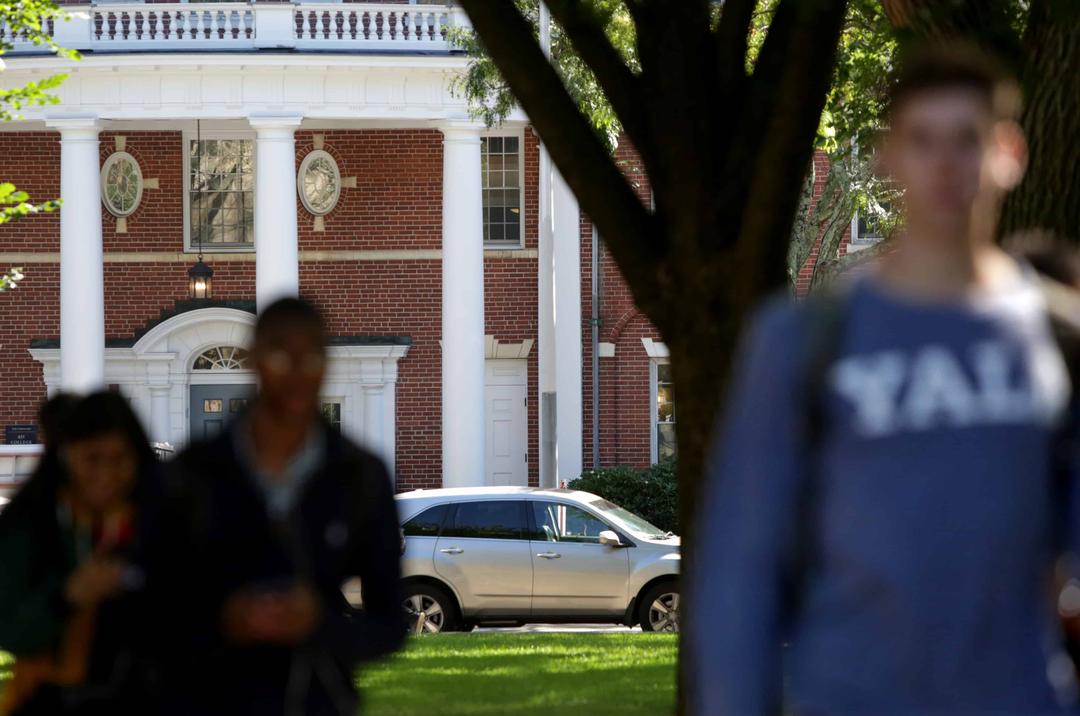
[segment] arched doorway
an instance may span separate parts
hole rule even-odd
[[[222,430],[237,416],[242,412],[254,395],[255,387],[248,362],[247,350],[243,347],[230,345],[218,345],[207,349],[197,356],[192,364],[189,411],[190,422],[189,439],[197,440],[212,438]]]

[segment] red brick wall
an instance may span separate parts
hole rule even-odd
[[[33,360],[27,350],[34,338],[57,336],[59,332],[59,264],[27,264],[24,268],[25,276],[16,289],[0,293],[0,397],[0,425],[36,423],[37,404],[45,393],[40,364]],[[0,237],[6,236],[6,227],[0,227]],[[6,271],[9,266],[0,266],[0,271]]]
[[[414,342],[400,365],[396,403],[398,488],[438,487],[441,473],[441,370],[439,341],[441,334],[441,261],[412,259],[400,261],[304,261],[300,268],[301,292],[325,310],[330,332],[339,335],[406,335]],[[314,232],[314,218],[297,202],[300,250],[438,249],[441,244],[442,134],[434,130],[319,131],[345,177],[357,176],[357,189],[345,188],[334,211],[324,219],[325,232]],[[0,406],[0,424],[33,422],[37,403],[45,395],[40,367],[26,352],[32,340],[59,337],[59,265],[54,263],[26,264],[26,278],[15,291],[0,294],[0,381],[5,399]],[[103,209],[103,239],[106,252],[183,252],[183,139],[179,131],[123,132],[126,150],[138,159],[145,178],[158,178],[160,189],[145,189],[139,209],[127,219],[127,233],[116,233],[116,219]],[[107,338],[129,338],[187,294],[187,270],[196,257],[187,262],[106,262],[104,274]],[[489,256],[484,260],[486,332],[503,342],[536,341],[536,258]],[[0,135],[0,176],[42,200],[59,195],[59,134],[43,132]],[[42,215],[0,227],[0,252],[24,251],[55,252],[59,249],[59,215]],[[255,267],[252,255],[207,254],[205,260],[214,270],[214,295],[220,299],[253,299]],[[536,247],[538,147],[531,130],[524,136],[526,247]],[[537,443],[536,348],[528,358],[530,482],[537,481]],[[297,132],[297,166],[313,145],[313,131]],[[101,134],[101,162],[115,150],[115,132]]]
[[[637,308],[620,271],[601,241],[599,245],[600,321],[599,341],[616,344],[614,358],[600,358],[599,414],[600,418],[600,466],[628,465],[642,467],[651,463],[650,443],[651,413],[649,376],[650,360],[641,341],[644,336],[661,342],[660,333]],[[582,222],[581,242],[583,330],[583,466],[593,467],[592,403],[593,399],[591,325],[592,282],[591,277],[591,224],[587,219]],[[622,142],[615,156],[644,203],[648,203],[651,190],[639,157],[627,142]]]
[[[830,163],[826,154],[820,150],[815,152],[813,157],[814,171],[814,179],[813,194],[809,211],[813,211],[822,193],[828,177]],[[822,236],[819,236],[806,261],[800,270],[796,282],[796,296],[803,297],[808,294],[816,265],[819,257],[819,249]],[[839,246],[840,254],[844,254],[851,240],[850,226],[845,230]]]

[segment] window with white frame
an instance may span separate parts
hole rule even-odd
[[[481,153],[483,199],[483,239],[486,244],[519,246],[522,242],[522,180],[521,141],[518,136],[487,136],[482,138]]]
[[[673,384],[670,363],[666,361],[654,361],[652,374],[654,403],[652,407],[652,425],[655,450],[653,457],[654,462],[660,463],[674,460],[677,456],[677,448],[675,431],[676,425],[676,414]]]
[[[188,248],[194,250],[201,245],[204,250],[251,248],[254,242],[254,139],[240,137],[188,137],[187,142],[187,173]]]
[[[341,404],[340,400],[334,399],[324,399],[321,403],[320,408],[323,418],[334,431],[340,432],[341,428]]]

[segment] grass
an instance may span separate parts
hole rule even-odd
[[[356,678],[364,694],[364,716],[552,716],[577,716],[658,716],[674,713],[676,648],[675,635],[630,633],[573,634],[547,633],[483,633],[479,634],[441,634],[409,639],[406,649],[390,659],[363,669]],[[0,651],[0,694],[14,660]]]
[[[595,634],[559,634],[485,633],[434,635],[410,639],[405,650],[388,661],[363,670],[357,679],[364,693],[366,716],[446,716],[483,715],[516,716],[587,715],[652,716],[674,713],[676,642],[673,635],[629,633]]]

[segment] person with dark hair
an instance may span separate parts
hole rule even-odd
[[[354,714],[358,705],[353,673],[359,663],[392,652],[405,638],[400,592],[400,533],[390,480],[382,461],[331,429],[320,417],[319,391],[326,368],[325,329],[320,313],[305,301],[288,297],[266,307],[257,320],[250,357],[258,377],[259,393],[249,410],[213,440],[188,447],[174,460],[167,486],[169,511],[161,523],[161,542],[155,554],[148,585],[161,612],[171,615],[174,632],[166,639],[164,712],[179,714]],[[363,610],[351,609],[340,588],[353,576],[361,578]]]
[[[122,714],[146,705],[148,679],[138,639],[142,574],[137,565],[140,532],[156,491],[157,465],[145,434],[124,398],[104,391],[78,400],[68,397],[41,410],[47,416],[47,450],[40,467],[0,517],[0,648],[16,655],[14,678],[5,687],[0,714]]]
[[[841,289],[797,303],[777,298],[752,317],[709,461],[696,541],[697,559],[688,587],[691,712],[704,715],[821,714],[927,715],[1000,713],[1033,716],[1073,712],[1077,689],[1050,591],[1055,561],[1065,550],[1063,525],[1076,455],[1069,369],[1077,367],[1076,341],[1058,338],[1061,319],[1075,339],[1080,311],[1062,311],[1029,266],[1012,258],[996,244],[996,221],[1004,196],[1024,174],[1027,146],[1016,120],[1019,109],[1017,84],[991,60],[968,48],[934,46],[908,57],[893,85],[888,124],[877,153],[883,170],[903,189],[904,230],[876,266]]]

